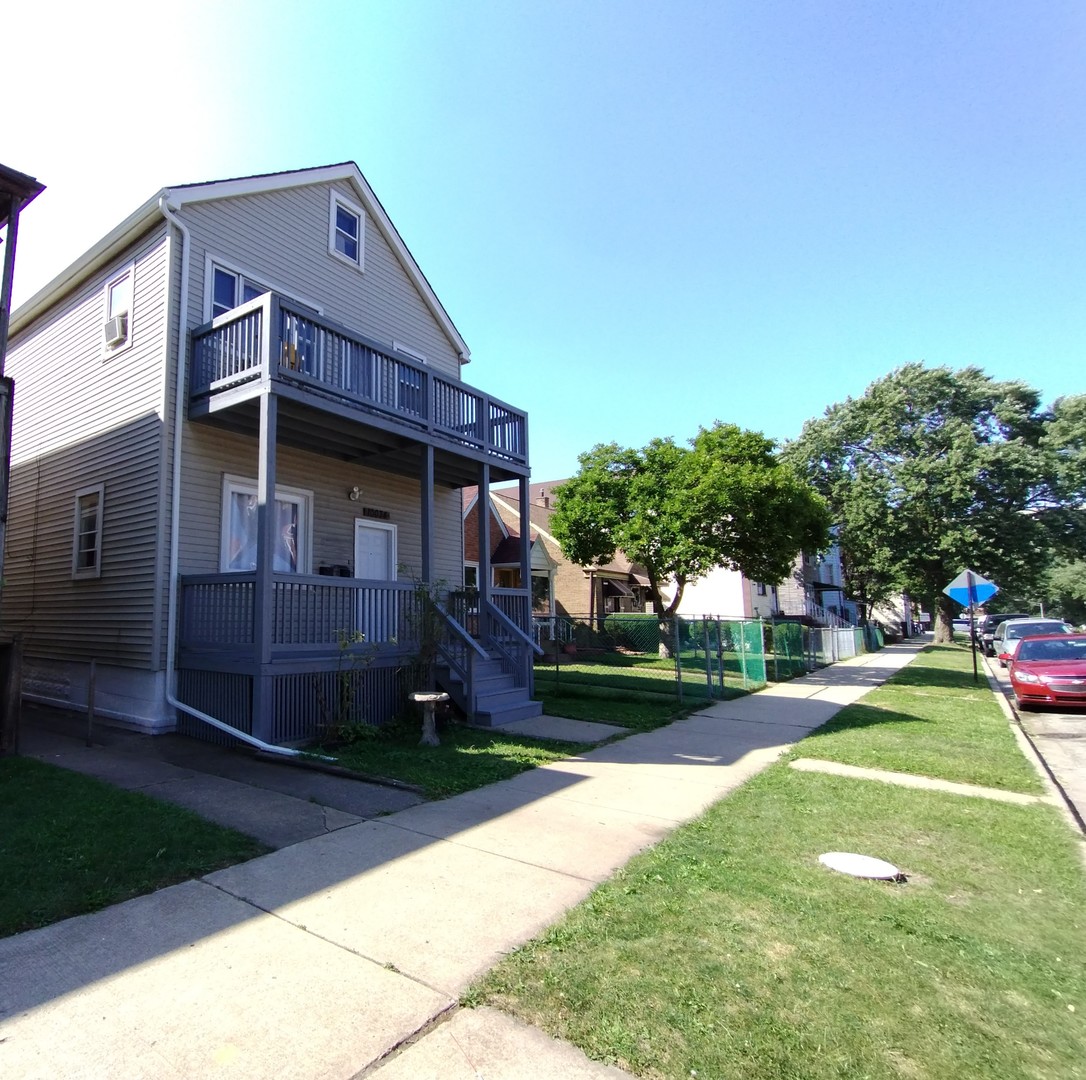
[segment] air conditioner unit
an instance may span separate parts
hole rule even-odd
[[[126,313],[109,319],[104,325],[104,337],[107,345],[113,346],[126,341],[128,334],[128,317]]]

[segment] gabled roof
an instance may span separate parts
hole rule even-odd
[[[353,193],[390,246],[436,320],[456,347],[462,363],[469,362],[471,352],[355,162],[344,162],[333,165],[162,188],[16,311],[11,320],[12,334],[42,313],[115,256],[164,216],[162,206],[175,210],[187,204],[283,190],[321,183],[344,182],[351,186]]]

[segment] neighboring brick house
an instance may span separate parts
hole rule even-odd
[[[563,615],[595,621],[612,612],[644,612],[647,603],[648,581],[644,568],[632,563],[620,551],[609,563],[585,567],[567,560],[549,527],[554,512],[552,492],[563,480],[530,484],[528,499],[533,609],[536,615]],[[521,516],[516,488],[492,488],[490,504],[491,562],[494,578],[491,584],[500,587],[520,587],[519,566],[514,557],[514,550],[521,534]],[[476,586],[479,561],[479,514],[477,489],[466,488],[463,493],[464,517],[465,587]]]

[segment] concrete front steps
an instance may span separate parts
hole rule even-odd
[[[467,690],[462,680],[445,665],[438,665],[438,682],[475,726],[497,727],[520,720],[530,719],[542,715],[543,703],[530,699],[526,688],[516,687],[514,677],[503,672],[498,659],[476,660],[474,671],[474,702],[468,701]]]

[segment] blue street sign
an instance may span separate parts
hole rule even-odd
[[[999,589],[997,585],[971,570],[965,570],[960,574],[946,587],[941,591],[964,607],[976,606],[984,603],[997,593]]]

